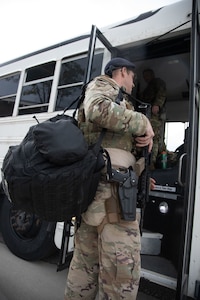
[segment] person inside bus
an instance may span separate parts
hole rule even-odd
[[[140,250],[141,246],[139,224],[138,220],[128,221],[122,219],[119,204],[118,185],[114,182],[107,181],[106,174],[102,174],[102,178],[100,181],[94,200],[82,216],[81,224],[75,235],[75,244],[73,257],[69,269],[65,292],[65,300],[76,300],[83,299],[93,300],[98,293],[98,299],[136,299],[139,285],[141,264],[140,257]],[[115,102],[122,87],[130,95],[133,87],[135,65],[131,62],[122,58],[114,58],[109,61],[105,68],[105,75],[98,76],[90,82],[86,90],[84,102],[79,110],[78,119],[80,125],[84,132],[85,136],[89,143],[95,143],[103,127],[107,129],[103,139],[102,146],[108,150],[111,158],[112,167],[119,170],[126,170],[130,166],[134,167],[135,159],[131,152],[133,145],[133,140],[135,140],[137,148],[147,146],[150,152],[152,148],[153,138],[154,134],[150,122],[143,114],[136,112],[131,104],[123,97],[119,103]],[[152,179],[151,185],[153,188],[154,182]]]
[[[151,116],[150,121],[155,135],[153,139],[153,146],[151,156],[151,164],[150,168],[155,169],[157,157],[164,143],[163,138],[164,120],[163,116],[164,116],[163,110],[164,112],[164,105],[166,101],[166,85],[164,81],[162,79],[155,77],[154,71],[148,68],[143,70],[143,77],[147,85],[143,91],[140,95],[141,100],[143,101],[151,104]]]

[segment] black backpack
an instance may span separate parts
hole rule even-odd
[[[64,114],[58,115],[48,120],[31,127],[22,142],[16,146],[10,146],[2,164],[2,183],[4,191],[9,199],[17,209],[19,209],[36,214],[43,219],[49,221],[62,221],[69,220],[73,217],[79,217],[83,212],[87,210],[88,206],[92,201],[95,195],[100,178],[101,171],[105,164],[103,151],[101,144],[105,129],[103,129],[96,144],[89,147],[80,129],[75,118],[76,109],[71,117]],[[79,107],[82,100],[83,102],[83,94],[79,100]]]

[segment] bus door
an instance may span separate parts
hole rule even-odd
[[[97,38],[99,39],[99,40],[109,52],[111,57],[115,57],[118,52],[116,48],[115,49],[96,26],[92,25],[91,33],[90,35],[88,52],[87,57],[87,61],[84,78],[84,84],[86,84],[92,79],[91,77],[93,61],[95,50]],[[64,224],[62,238],[61,247],[59,256],[59,260],[58,264],[57,271],[63,270],[64,268],[68,267],[72,256],[72,253],[68,251],[70,247],[69,246],[70,232],[71,222],[65,222]]]
[[[193,0],[192,19],[191,39],[190,46],[190,82],[189,93],[190,97],[189,112],[189,127],[187,148],[185,156],[186,160],[186,172],[183,172],[183,165],[179,167],[180,172],[184,173],[183,183],[185,192],[184,195],[184,211],[182,231],[182,235],[179,266],[177,282],[177,287],[176,300],[186,299],[188,292],[188,287],[189,269],[191,253],[191,241],[193,228],[195,197],[195,189],[197,165],[198,134],[199,122],[199,101],[198,97],[199,93],[200,67],[199,59],[200,55],[200,28],[199,15],[200,9],[198,6],[200,1]]]

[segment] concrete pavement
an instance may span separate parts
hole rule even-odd
[[[1,255],[0,262],[0,300],[63,300],[64,291],[67,274],[67,269],[60,272],[56,271],[57,267],[56,263],[57,257],[44,261],[28,262],[21,259],[13,255],[8,249],[1,239],[0,244],[0,251]],[[153,297],[140,292],[139,292],[137,300],[154,300],[157,299]]]

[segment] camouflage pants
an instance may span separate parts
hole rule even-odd
[[[98,300],[116,300],[121,299],[128,300],[132,300],[136,299],[139,285],[140,273],[140,235],[138,221],[130,222],[122,221],[117,224],[106,223],[102,231],[98,235],[97,227],[89,225],[82,221],[81,225],[76,234],[75,239],[75,244],[74,255],[70,265],[66,286],[65,295],[65,300],[77,300],[81,299],[88,300],[95,300],[98,293]]]
[[[163,122],[163,121],[159,119],[160,118],[156,116],[152,116],[150,120],[153,130],[155,135],[153,139],[153,146],[151,154],[151,160],[154,164],[155,163],[157,158],[160,146],[161,143],[162,145],[161,136],[161,130]]]

